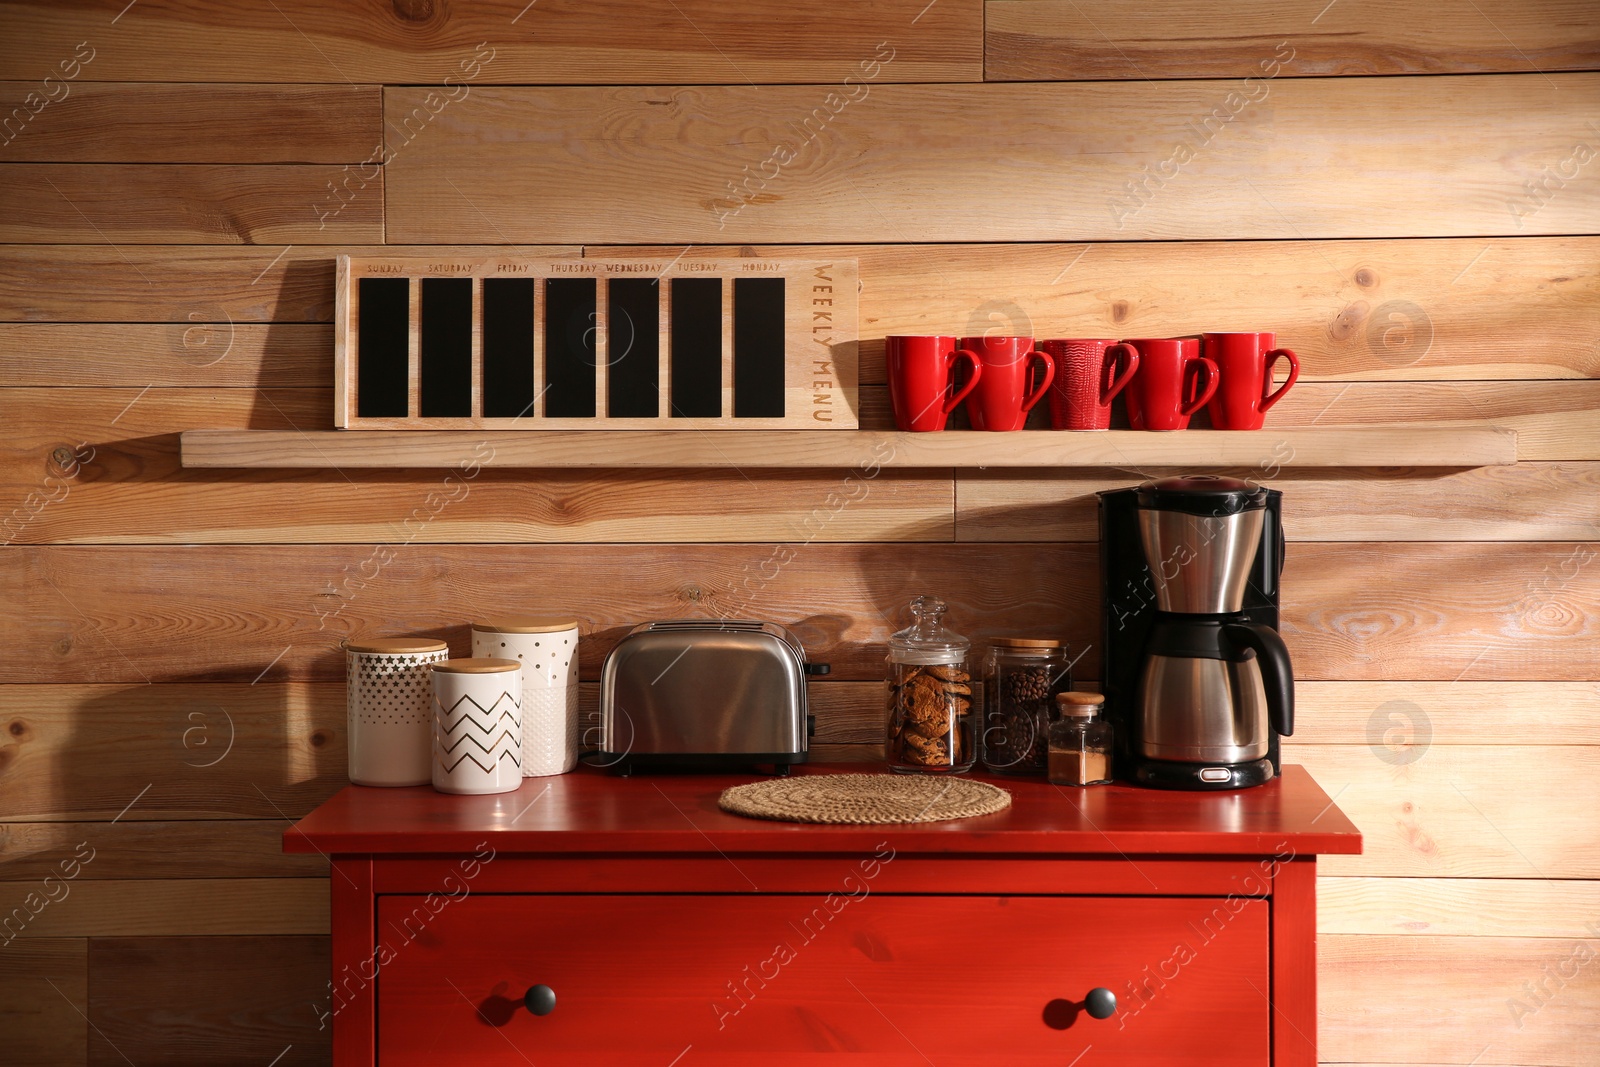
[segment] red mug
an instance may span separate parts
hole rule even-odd
[[[1217,366],[1212,360],[1200,354],[1200,340],[1192,338],[1124,340],[1138,352],[1139,365],[1126,394],[1130,423],[1134,429],[1168,431],[1186,429],[1191,416],[1210,401],[1217,390],[1219,377]]]
[[[976,387],[982,376],[982,364],[973,352],[957,351],[956,338],[947,336],[891,336],[886,338],[886,360],[890,397],[897,428],[902,431],[929,432],[944,430],[949,413]],[[952,394],[954,365],[963,360],[969,363],[969,376],[966,384]]]
[[[1034,348],[1032,337],[961,337],[959,347],[963,354],[972,354],[984,367],[976,390],[965,402],[972,427],[977,430],[1010,431],[1023,429],[1028,413],[1048,391],[1054,376],[1055,364],[1050,356]],[[1043,368],[1038,384],[1030,391],[1027,386],[1031,368],[1036,360]]]
[[[1057,430],[1107,430],[1110,424],[1112,399],[1125,388],[1138,368],[1139,356],[1133,346],[1112,340],[1092,339],[1057,339],[1042,341],[1039,347],[1055,359],[1056,371],[1050,397],[1051,426]]]
[[[1208,408],[1213,428],[1233,430],[1253,430],[1262,428],[1266,411],[1278,401],[1297,381],[1300,368],[1296,354],[1287,348],[1275,348],[1275,333],[1204,333],[1204,354],[1216,364],[1220,375],[1220,385]],[[1272,366],[1280,358],[1287,359],[1289,367],[1288,378],[1274,392]]]

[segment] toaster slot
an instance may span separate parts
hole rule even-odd
[[[753,620],[721,620],[689,619],[687,620],[668,620],[649,623],[646,628],[651,631],[727,631],[758,632],[763,631],[767,624]]]

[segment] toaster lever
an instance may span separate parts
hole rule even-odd
[[[807,663],[804,667],[804,672],[808,675],[816,676],[827,675],[831,673],[831,665],[823,663]]]

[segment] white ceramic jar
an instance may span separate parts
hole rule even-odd
[[[433,718],[431,664],[449,659],[445,641],[397,638],[346,641],[347,681],[347,751],[349,779],[355,784],[370,786],[408,786],[429,784],[431,777],[431,745]]]
[[[512,791],[521,786],[521,666],[516,660],[493,658],[470,658],[441,661],[432,665],[434,707],[432,777],[433,786],[441,792],[459,794],[488,794]]]
[[[472,628],[472,654],[476,657],[500,657],[518,660],[522,666],[523,775],[531,777],[571,772],[577,763],[580,741],[578,701],[578,622],[570,617],[514,616],[475,621]]]

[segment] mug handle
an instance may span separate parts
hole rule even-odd
[[[974,351],[962,349],[951,352],[947,364],[947,373],[954,369],[955,363],[964,358],[970,363],[971,375],[966,385],[944,405],[944,414],[949,415],[973,390],[977,385],[983,369],[980,357]]]
[[[1202,381],[1200,388],[1200,394],[1192,404],[1184,406],[1180,413],[1185,417],[1190,416],[1197,412],[1211,400],[1217,390],[1219,383],[1219,374],[1217,366],[1210,357],[1200,356],[1194,362]]]
[[[1297,356],[1293,351],[1286,348],[1278,348],[1267,353],[1264,371],[1263,397],[1258,410],[1264,412],[1276,403],[1296,382],[1299,374],[1300,368]],[[1284,384],[1270,394],[1265,391],[1270,389],[1272,381],[1272,366],[1278,358],[1287,358],[1290,369],[1289,374]]]
[[[1138,351],[1131,345],[1124,342],[1106,347],[1102,368],[1099,402],[1101,406],[1109,405],[1113,398],[1127,386],[1138,369],[1139,361]],[[1116,373],[1117,355],[1126,354],[1126,369],[1119,377]]]
[[[1030,360],[1036,357],[1044,362],[1044,373],[1041,381],[1035,391],[1027,396],[1021,408],[1021,412],[1025,414],[1031,410],[1048,391],[1054,378],[1055,364],[1051,356],[1039,350],[1033,350],[1028,355]]]

